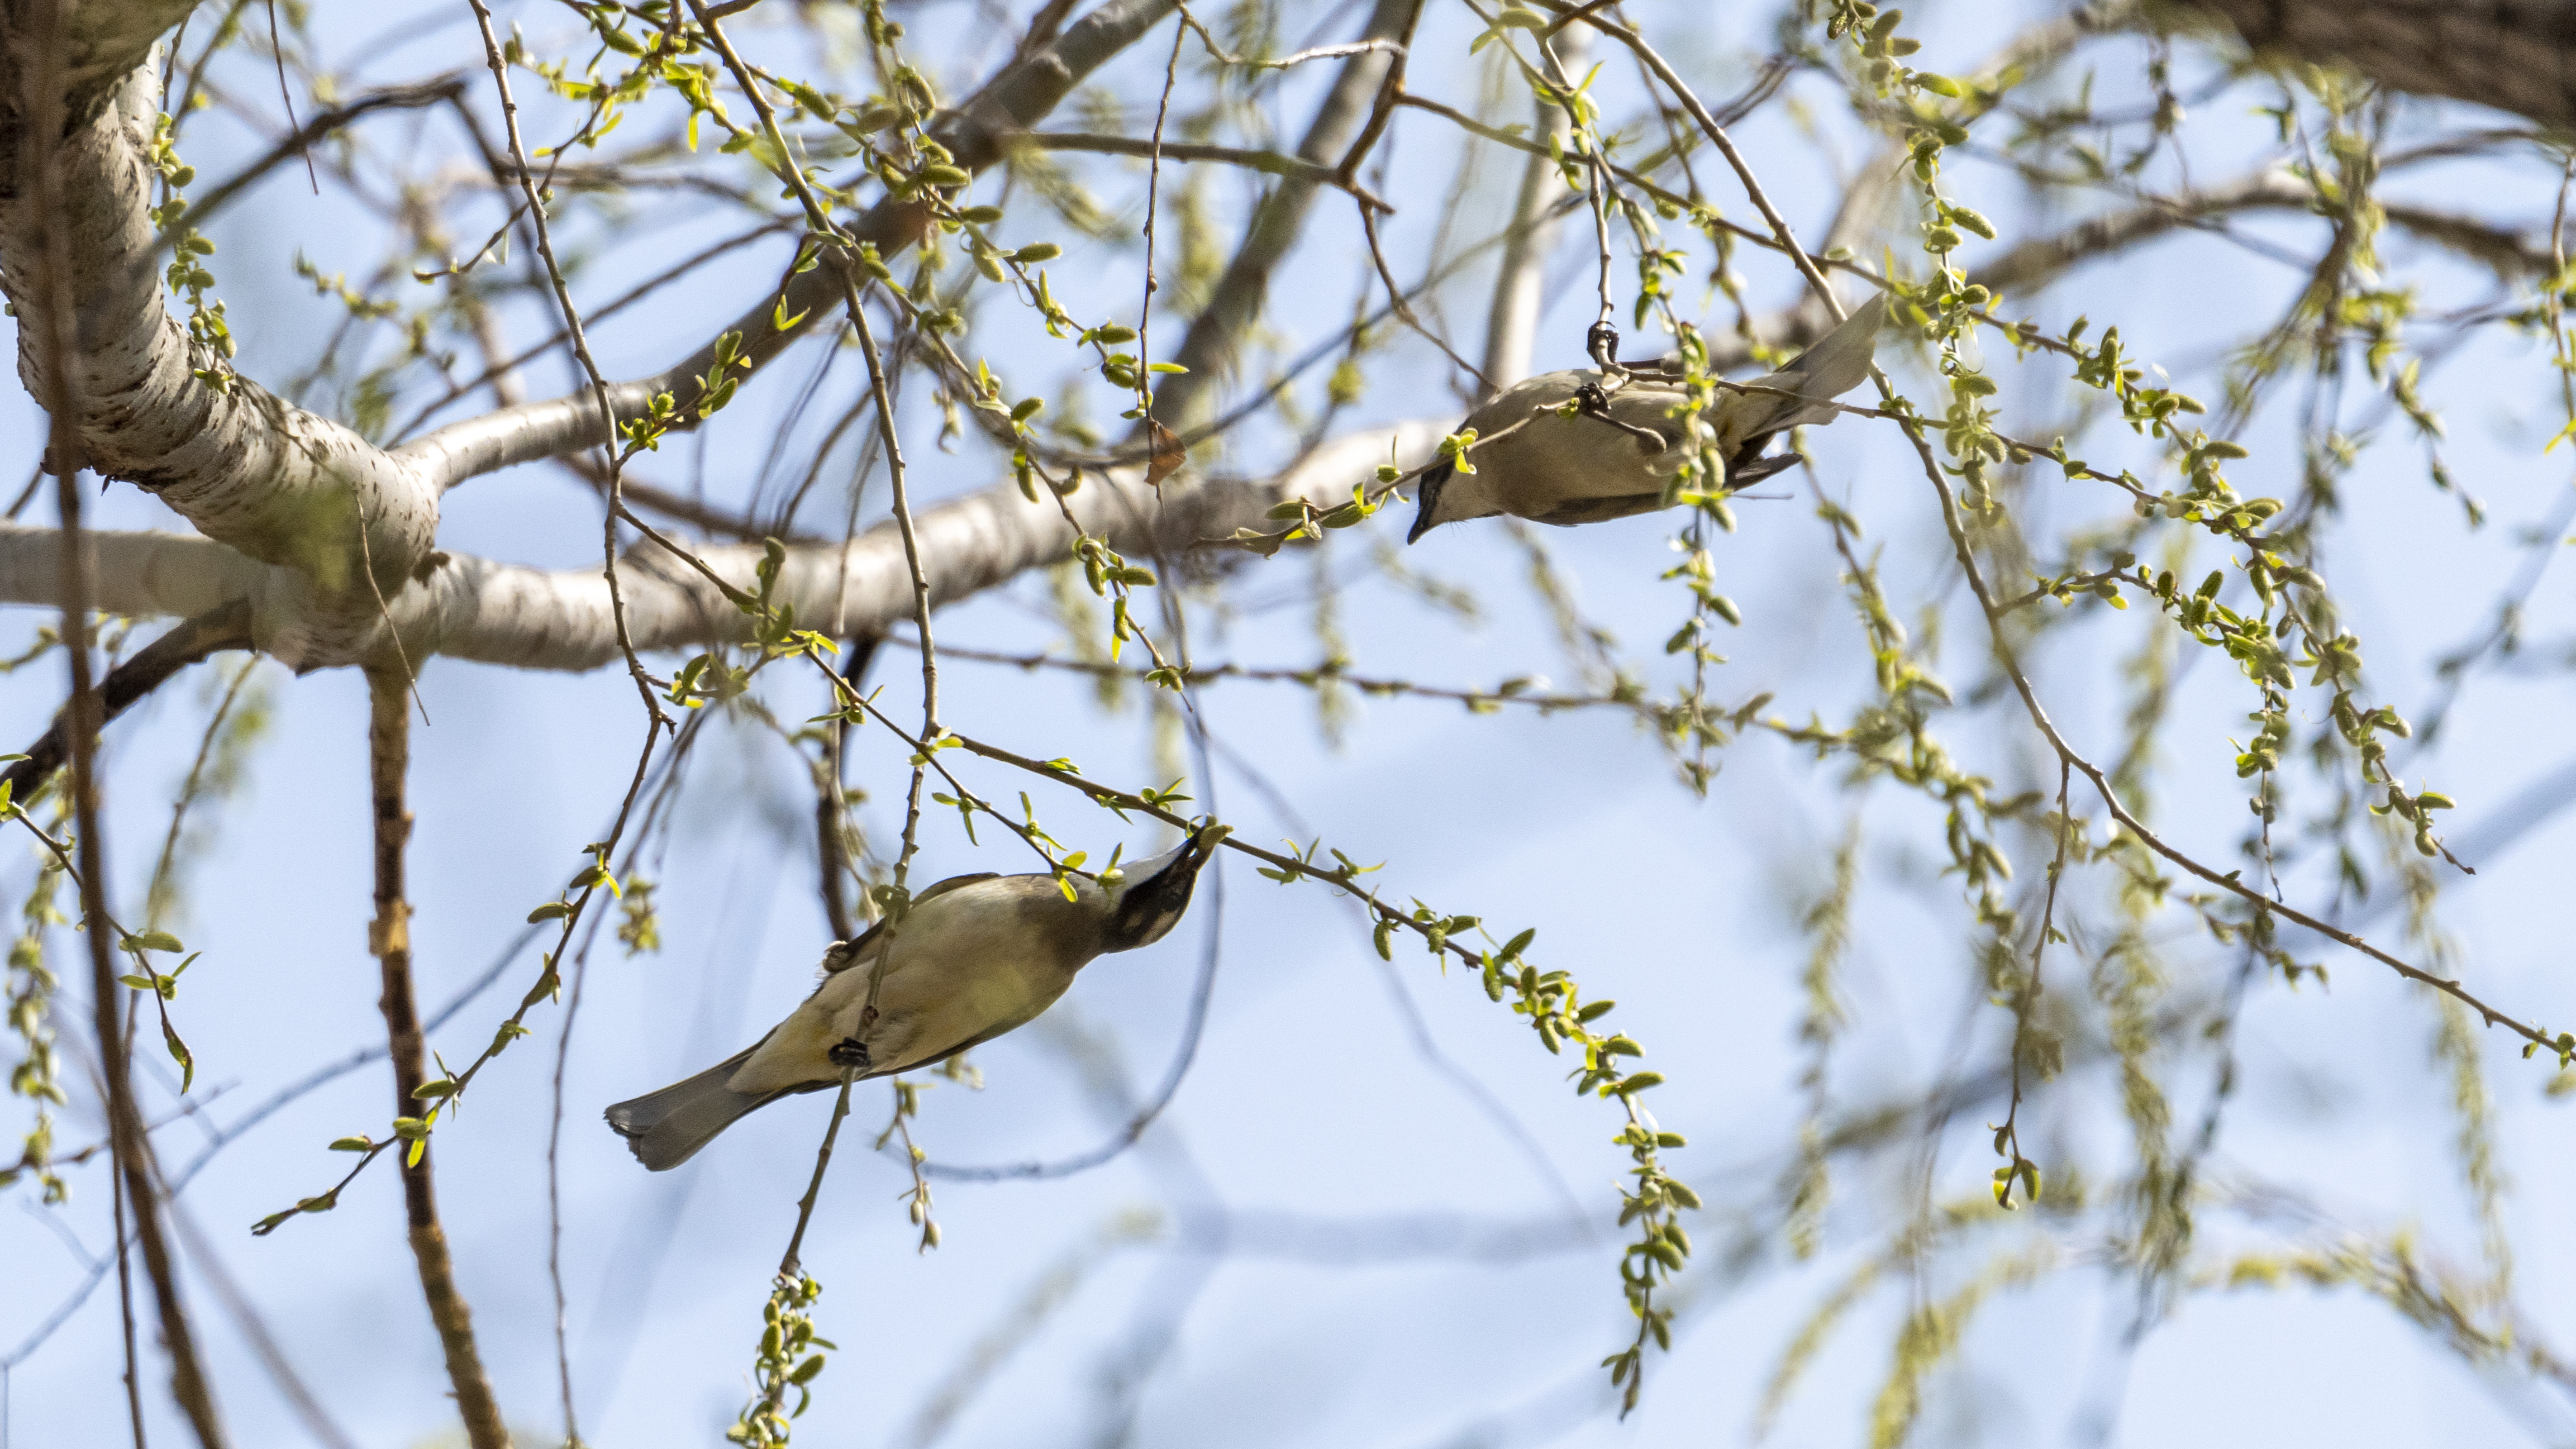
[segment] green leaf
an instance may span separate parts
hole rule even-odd
[[[185,950],[184,946],[176,937],[161,931],[148,931],[125,937],[121,944],[127,951],[161,951],[175,953]]]
[[[558,900],[544,903],[530,912],[526,919],[531,924],[544,921],[560,919],[570,914],[572,908],[568,903]]]
[[[178,1031],[171,1026],[168,1017],[161,1020],[161,1043],[170,1048],[170,1059],[179,1064],[179,1095],[184,1097],[197,1080],[197,1058],[189,1052],[187,1043],[180,1040]]]

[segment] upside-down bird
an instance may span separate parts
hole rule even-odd
[[[1685,401],[1679,361],[1627,365],[1624,385],[1591,368],[1550,372],[1518,382],[1477,407],[1459,427],[1483,436],[1519,428],[1471,450],[1472,473],[1447,459],[1421,475],[1409,544],[1443,523],[1507,514],[1560,527],[1622,518],[1662,507],[1666,485],[1690,457],[1674,410]],[[1727,392],[1703,419],[1714,429],[1730,492],[1792,465],[1794,454],[1763,456],[1770,439],[1793,426],[1830,423],[1837,414],[1827,403],[1866,378],[1886,306],[1883,296],[1874,297],[1785,368],[1746,385],[1762,391]],[[1603,416],[1553,412],[1578,400]]]
[[[1196,878],[1227,829],[1211,823],[1162,856],[1133,864],[1108,883],[1068,874],[1072,896],[1053,874],[960,876],[941,881],[917,895],[897,926],[882,921],[851,941],[834,943],[823,957],[824,980],[795,1011],[749,1048],[681,1082],[607,1108],[606,1119],[649,1170],[677,1167],[737,1119],[786,1095],[834,1088],[848,1067],[869,1078],[927,1067],[1024,1025],[1061,998],[1081,968],[1100,955],[1152,945],[1172,929],[1189,905]]]

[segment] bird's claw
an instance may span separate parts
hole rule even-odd
[[[1665,450],[1669,445],[1666,439],[1654,430],[1624,421],[1611,414],[1607,392],[1597,383],[1585,383],[1577,388],[1574,399],[1575,409],[1579,415],[1596,419],[1627,433],[1637,440],[1640,450],[1651,455]]]
[[[1587,332],[1587,350],[1601,371],[1615,374],[1621,370],[1616,358],[1620,340],[1619,330],[1608,320],[1600,320],[1591,325]]]
[[[864,1070],[871,1065],[869,1050],[864,1042],[855,1037],[846,1037],[829,1049],[827,1056],[832,1064],[839,1067],[856,1067]]]

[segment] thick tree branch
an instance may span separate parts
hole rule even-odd
[[[2314,189],[2285,172],[2267,170],[2221,186],[2170,196],[2148,198],[2140,204],[2083,221],[2054,236],[2020,244],[1973,269],[1973,280],[1998,292],[2027,295],[2080,263],[2126,250],[2178,230],[2198,227],[2227,214],[2250,211],[2313,211],[2316,200]],[[2545,275],[2554,268],[2546,248],[2509,230],[2465,216],[2399,202],[2386,202],[2383,209],[2391,224],[2459,253],[2507,278]]]
[[[2576,0],[2168,0],[2163,18],[2184,15],[2220,21],[2262,55],[2272,52],[2319,64],[2345,64],[2392,90],[2473,102],[2563,127],[2576,125]]]
[[[619,657],[604,582],[596,570],[551,571],[441,554],[389,609],[411,659],[435,654],[526,668],[585,671]],[[1274,504],[1296,497],[1327,508],[1345,502],[1392,450],[1402,467],[1424,462],[1454,420],[1443,417],[1372,428],[1329,442],[1274,479],[1150,488],[1136,469],[1087,474],[1065,503],[1089,531],[1125,553],[1174,552],[1257,525]],[[99,562],[100,607],[121,613],[198,613],[238,599],[249,603],[255,638],[288,631],[311,597],[289,571],[261,566],[206,540],[151,533],[93,533],[87,540]],[[1004,483],[925,510],[914,517],[932,605],[946,605],[1068,556],[1074,533],[1054,500],[1032,501]],[[888,521],[850,541],[790,548],[775,595],[803,620],[839,619],[850,636],[879,633],[913,614],[912,584],[898,530]],[[647,544],[626,560],[630,628],[639,649],[668,650],[747,640],[754,622],[689,565]],[[0,522],[0,602],[44,603],[59,545],[53,530]],[[729,545],[705,549],[699,557],[733,586],[755,590],[760,547]],[[381,642],[368,638],[351,657],[323,662],[354,665],[391,654]]]
[[[597,441],[596,399],[576,397],[500,410],[386,454],[336,423],[290,406],[246,378],[215,385],[223,360],[167,314],[156,265],[161,239],[146,213],[153,176],[143,157],[151,139],[156,75],[131,65],[115,98],[56,147],[66,200],[58,215],[43,215],[23,189],[0,197],[0,279],[25,320],[41,320],[45,303],[26,286],[49,226],[59,228],[74,260],[71,364],[82,445],[97,468],[153,491],[206,535],[244,557],[293,571],[297,578],[257,577],[253,589],[228,588],[202,605],[253,594],[260,647],[299,668],[364,661],[369,640],[382,643],[384,599],[407,604],[405,582],[431,567],[441,488],[473,474]],[[1172,0],[1111,0],[1046,49],[1015,62],[980,96],[942,122],[942,138],[963,164],[980,169],[1000,159],[1005,138],[1043,117],[1078,81],[1174,8]],[[888,252],[917,238],[927,216],[918,204],[887,201],[868,213],[858,232]],[[709,369],[703,354],[660,376],[610,390],[619,411]],[[765,299],[742,327],[756,359],[794,340],[768,327]],[[19,368],[32,393],[48,396],[42,355],[22,345]],[[245,582],[242,569],[192,568],[191,585]],[[844,280],[827,266],[792,283],[837,291]],[[173,24],[188,8],[164,6]]]
[[[414,658],[434,652],[523,667],[581,670],[605,661],[605,600],[596,579],[434,554],[421,565],[428,587],[404,591],[390,605]],[[331,649],[315,649],[312,619],[331,607],[303,577],[199,539],[154,533],[97,536],[99,607],[128,614],[198,616],[230,603],[249,605],[249,634],[258,646],[304,668],[364,662],[384,646],[376,617]],[[1331,445],[1273,483],[1206,485],[1159,501],[1128,473],[1104,487],[1095,475],[1071,500],[1079,517],[1110,530],[1115,547],[1151,550],[1142,520],[1163,510],[1159,546],[1177,548],[1257,522],[1269,504],[1293,495],[1333,503],[1381,457],[1384,434],[1370,432]],[[2025,296],[2066,271],[2232,211],[2308,209],[2311,195],[2294,178],[2267,173],[2196,193],[2164,198],[2077,224],[2059,235],[2013,248],[1973,271],[1975,281]],[[1060,558],[1071,535],[1053,506],[1032,505],[1006,484],[922,514],[934,602],[943,605]],[[691,572],[651,549],[639,557],[639,645],[673,649],[744,637],[744,617]],[[854,540],[842,608],[853,633],[903,619],[908,584],[890,525]],[[2390,222],[2504,272],[2545,272],[2547,256],[2508,230],[2418,207],[2391,204]],[[59,553],[51,530],[0,523],[0,602],[47,603],[59,597]],[[792,547],[788,594],[802,618],[829,618],[842,565],[838,546]],[[1822,309],[1803,305],[1760,323],[1763,336],[1788,347],[1813,341]],[[721,547],[709,555],[725,578],[749,587],[755,550]],[[1828,240],[1850,244],[1868,230],[1867,207],[1847,207]],[[1740,339],[1712,335],[1713,363],[1728,369],[1749,361]],[[1436,440],[1444,419],[1401,426],[1407,457],[1417,457],[1415,432]]]
[[[105,106],[120,80],[145,61],[157,41],[196,8],[198,0],[90,0],[65,7],[62,64],[56,74],[57,95],[64,103],[63,121],[76,129]],[[17,191],[20,145],[15,131],[21,120],[21,88],[12,84],[0,104],[0,116],[6,116],[6,147],[0,147],[0,194]],[[30,15],[14,4],[0,18],[12,42],[32,30]]]
[[[62,183],[58,207],[39,206],[33,187],[0,197],[0,280],[21,319],[18,371],[33,396],[51,397],[46,350],[34,345],[52,305],[34,282],[49,235],[59,238],[70,259],[69,382],[79,443],[89,466],[152,492],[205,534],[251,558],[296,569],[311,581],[320,606],[300,610],[295,633],[268,642],[289,663],[345,653],[351,638],[374,627],[374,592],[398,593],[403,578],[430,550],[438,518],[438,491],[419,470],[390,458],[344,427],[286,403],[246,378],[218,386],[199,375],[222,371],[223,359],[166,312],[156,260],[162,239],[146,214],[154,175],[144,158],[153,133],[158,77],[147,65],[130,71],[114,100],[52,148]]]

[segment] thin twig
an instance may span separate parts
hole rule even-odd
[[[1144,247],[1142,292],[1137,330],[1137,392],[1149,453],[1149,476],[1158,482],[1165,430],[1154,417],[1154,393],[1150,331],[1154,300],[1159,284],[1155,272],[1158,235],[1159,183],[1169,105],[1176,82],[1178,58],[1190,28],[1186,5],[1179,8],[1183,23],[1177,26],[1167,62],[1147,152],[1149,166],[1142,232]]]
[[[2036,1169],[2029,1166],[2021,1150],[2017,1132],[2018,1113],[2025,1093],[2025,1064],[2033,1014],[2044,990],[2043,964],[2054,930],[2054,913],[2074,825],[2070,812],[2071,766],[2061,758],[2056,850],[2047,877],[2042,917],[2028,972],[2012,1004],[2015,1021],[2010,1064],[2010,1098],[2005,1120],[1996,1133],[1998,1155],[2009,1155],[1996,1196],[1999,1204],[2008,1206],[2016,1179],[2029,1167],[2029,1183],[2038,1182]],[[2040,1193],[2034,1185],[2027,1195],[2035,1200]]]
[[[1354,674],[1330,662],[1311,669],[1250,667],[1236,664],[1190,665],[1180,669],[1182,682],[1193,686],[1233,679],[1262,682],[1289,682],[1317,689],[1337,682],[1371,695],[1403,696],[1454,701],[1480,713],[1509,704],[1535,708],[1542,713],[1589,708],[1617,708],[1651,718],[1655,708],[1641,698],[1617,694],[1585,695],[1534,693],[1508,685],[1489,691],[1421,685],[1404,680]],[[947,645],[941,650],[946,657],[1028,669],[1056,669],[1101,678],[1146,679],[1152,669],[1064,658],[1044,653],[1017,654]]]
[[[905,461],[900,446],[884,360],[858,292],[854,268],[842,268],[844,300],[867,365],[892,496],[892,507],[903,544],[913,592],[923,686],[923,739],[939,739],[936,652],[930,621],[930,593],[908,498]],[[781,157],[793,156],[769,100],[701,0],[689,0],[709,38],[753,106],[770,141]],[[854,250],[848,237],[834,223],[799,169],[789,164],[784,175],[804,205],[812,228],[847,253]],[[905,890],[909,864],[916,852],[924,769],[914,766],[900,853],[894,867],[894,890]],[[872,976],[865,1015],[872,1014],[881,965]]]
[[[806,1191],[800,1200],[797,1220],[778,1270],[779,1280],[792,1283],[798,1279],[802,1271],[801,1246],[832,1155],[838,1131],[848,1112],[850,1093],[862,1069],[852,1066],[843,1068],[835,1105],[817,1154],[816,1163]]]
[[[1271,175],[1293,178],[1345,190],[1371,211],[1394,214],[1397,208],[1354,179],[1343,176],[1337,169],[1282,152],[1167,140],[1161,142],[1160,156],[1168,160],[1232,165]],[[1012,144],[1042,150],[1130,156],[1150,159],[1154,154],[1155,141],[1090,133],[1024,132],[1012,138]]]
[[[1435,346],[1455,365],[1476,378],[1488,394],[1498,389],[1494,381],[1481,369],[1461,356],[1449,343],[1421,321],[1411,308],[1385,257],[1377,230],[1375,215],[1363,204],[1358,210],[1367,249],[1389,298],[1389,305],[1397,317]]]
[[[285,67],[283,49],[277,22],[276,0],[266,0],[268,25],[279,88],[290,131],[301,131],[295,119],[293,104]],[[317,173],[307,146],[304,150],[304,162],[308,171],[308,181],[314,196],[320,196]]]
[[[545,209],[522,138],[505,60],[486,0],[471,0],[491,72],[502,104],[508,148],[534,232],[537,251],[542,260],[574,352],[589,380],[599,409],[601,429],[600,445],[606,460],[608,505],[603,517],[603,574],[608,588],[615,631],[632,680],[650,719],[660,728],[672,727],[635,648],[617,566],[621,455],[617,445],[617,418],[609,385],[588,346],[581,319],[553,250]]]

